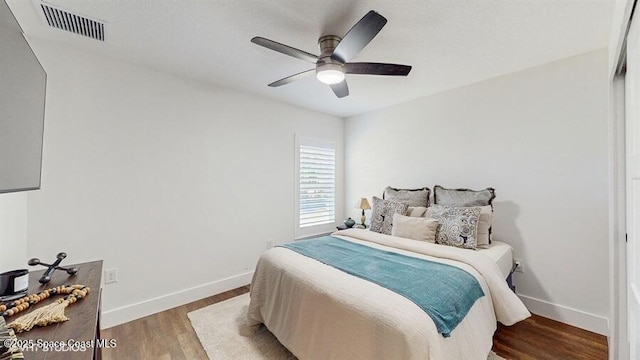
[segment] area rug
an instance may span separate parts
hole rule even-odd
[[[249,300],[249,294],[244,294],[228,300],[188,313],[192,326],[210,360],[232,360],[239,359],[262,360],[293,360],[297,358],[292,354],[263,326],[252,328],[247,325],[246,319]],[[489,354],[488,360],[506,360],[493,352]]]

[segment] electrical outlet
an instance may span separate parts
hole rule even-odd
[[[524,268],[523,261],[519,259],[514,259],[515,267],[515,272],[524,273]]]
[[[267,249],[269,249],[273,247],[273,241],[272,239],[268,239],[266,242]]]
[[[104,271],[105,275],[105,284],[107,284],[114,283],[118,281],[117,268],[113,268],[111,269],[107,269]]]

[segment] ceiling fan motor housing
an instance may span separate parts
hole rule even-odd
[[[342,39],[338,36],[332,35],[326,35],[321,37],[318,41],[321,53],[317,62],[317,72],[319,68],[326,69],[332,69],[339,70],[344,72],[345,65],[341,61],[333,59],[331,56],[338,45]]]
[[[321,53],[320,57],[322,58],[327,56],[331,56],[338,45],[342,39],[341,37],[333,35],[326,35],[319,38],[318,42],[319,48],[320,46]]]
[[[320,38],[318,42],[321,52],[321,53],[316,64],[316,77],[322,82],[328,84],[333,84],[341,82],[344,79],[344,75],[346,71],[346,67],[344,63],[334,59],[331,56],[342,39],[338,36],[332,35],[325,35]]]

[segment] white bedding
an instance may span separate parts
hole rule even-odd
[[[251,287],[251,299],[248,316],[251,325],[265,324],[284,346],[301,359],[486,359],[492,345],[492,337],[496,327],[496,319],[508,326],[531,315],[514,293],[509,290],[496,263],[488,257],[477,252],[384,235],[360,229],[350,229],[333,233],[336,237],[370,246],[456,266],[475,276],[486,295],[476,301],[465,318],[452,332],[449,338],[441,337],[429,316],[410,300],[375,284],[348,274],[285,248],[273,248],[263,254],[258,262]]]
[[[491,258],[498,266],[502,274],[504,279],[506,279],[510,273],[513,265],[513,250],[511,246],[503,242],[492,240],[491,244],[487,245],[487,248],[479,249],[477,251]]]

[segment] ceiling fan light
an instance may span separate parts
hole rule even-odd
[[[339,83],[343,81],[345,77],[344,73],[338,70],[325,70],[321,71],[318,71],[316,75],[318,80],[322,82],[323,83],[330,85]]]
[[[325,64],[316,68],[316,76],[319,81],[325,84],[331,85],[336,84],[341,82],[345,79],[345,75],[343,67],[341,64]]]

